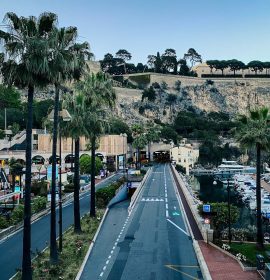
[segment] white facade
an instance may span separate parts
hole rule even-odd
[[[170,151],[171,160],[175,162],[176,164],[180,165],[185,168],[186,168],[186,174],[189,175],[189,169],[190,167],[194,167],[194,164],[198,161],[199,155],[199,149],[195,148],[190,144],[187,144],[185,140],[183,140],[181,144],[179,146],[171,148]]]

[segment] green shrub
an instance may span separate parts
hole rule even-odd
[[[69,193],[74,192],[74,184],[72,183],[65,185],[64,191],[65,193]]]
[[[35,198],[32,204],[32,213],[37,213],[41,211],[42,210],[46,209],[47,199],[44,197],[39,197]]]
[[[9,225],[8,221],[7,221],[6,217],[2,216],[0,216],[0,229],[3,229],[8,227]]]
[[[115,195],[116,190],[126,181],[124,180],[126,179],[122,178],[115,183],[113,183],[107,187],[97,190],[95,196],[96,194],[96,203],[98,208],[103,208],[107,206],[110,201]]]
[[[23,205],[19,205],[12,211],[11,218],[12,224],[16,224],[22,221],[24,216],[24,207]]]
[[[43,181],[37,182],[39,181],[34,181],[32,184],[31,188],[31,192],[36,196],[42,196],[46,197],[47,195],[47,182]]]

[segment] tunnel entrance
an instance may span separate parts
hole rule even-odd
[[[170,152],[168,151],[157,151],[153,153],[153,157],[154,161],[159,162],[170,162]]]

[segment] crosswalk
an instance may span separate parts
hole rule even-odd
[[[142,198],[141,202],[142,201],[147,202],[161,202],[165,200],[161,198],[150,197],[146,197],[148,198]]]

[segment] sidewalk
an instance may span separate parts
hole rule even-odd
[[[199,241],[199,245],[210,273],[213,280],[257,280],[262,279],[256,271],[243,271],[238,262],[232,258],[225,254],[220,251],[209,244],[208,244],[203,241]]]

